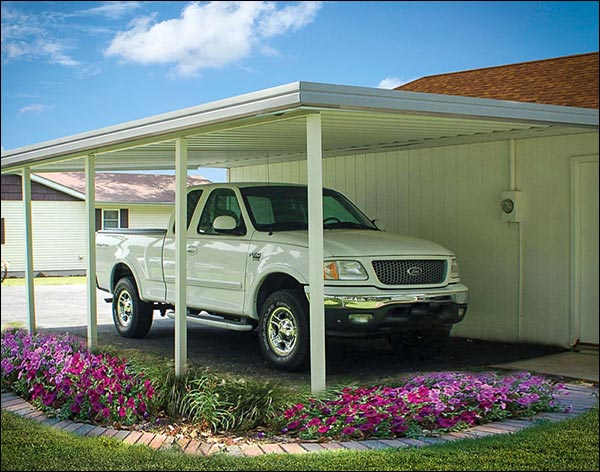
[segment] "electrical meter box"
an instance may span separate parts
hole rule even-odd
[[[501,200],[500,205],[502,217],[502,221],[507,222],[518,222],[522,221],[522,195],[520,191],[514,190],[501,192]]]

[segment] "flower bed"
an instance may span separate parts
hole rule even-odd
[[[506,418],[532,415],[541,411],[560,410],[555,398],[562,386],[543,377],[524,372],[511,375],[502,375],[492,372],[475,373],[457,372],[432,373],[408,377],[396,386],[382,386],[345,388],[320,399],[311,399],[297,403],[304,395],[290,393],[267,383],[228,380],[206,374],[188,377],[183,381],[166,376],[155,375],[151,378],[130,367],[125,360],[105,354],[91,354],[81,342],[68,336],[31,335],[24,331],[15,329],[2,332],[1,359],[2,390],[10,389],[46,412],[61,418],[107,425],[151,425],[149,420],[161,416],[168,422],[187,419],[192,430],[209,425],[212,433],[234,432],[241,434],[255,428],[271,432],[305,440],[388,438],[407,436],[412,437],[448,432]]]
[[[150,380],[144,377],[143,373],[131,372],[124,360],[104,354],[96,355],[87,351],[80,341],[68,336],[29,335],[26,331],[13,329],[2,332],[1,357],[1,373],[2,389],[10,389],[31,402],[40,409],[63,419],[90,421],[99,424],[110,424],[115,423],[129,425],[149,417],[148,409],[154,394],[154,388]]]
[[[298,404],[282,413],[286,423],[280,432],[306,440],[327,438],[346,439],[360,439],[428,435],[463,429],[475,425],[511,417],[532,415],[540,411],[559,410],[555,397],[563,385],[553,383],[546,378],[525,372],[504,376],[491,372],[480,373],[446,372],[413,376],[397,387],[376,386],[369,388],[345,388],[329,400],[312,399],[306,404]]]

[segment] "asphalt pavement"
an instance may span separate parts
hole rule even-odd
[[[407,361],[393,352],[385,338],[361,339],[328,338],[326,346],[328,384],[346,383],[350,380],[365,382],[379,380],[412,372],[480,368],[535,358],[560,352],[555,348],[536,345],[501,343],[453,337],[443,355],[438,360],[416,363]],[[237,375],[251,375],[271,380],[310,381],[309,371],[288,373],[274,370],[269,366],[261,355],[256,331],[238,332],[206,327],[188,323],[188,361],[196,367]],[[36,287],[36,322],[40,330],[59,333],[64,332],[86,339],[86,284],[72,285],[40,285]],[[123,350],[132,349],[145,350],[169,360],[174,356],[174,321],[155,314],[152,328],[147,336],[141,339],[131,339],[120,337],[113,324],[110,304],[103,299],[111,295],[98,290],[98,341],[100,346],[104,345]],[[25,287],[1,286],[1,326],[16,322],[25,327],[27,318]]]

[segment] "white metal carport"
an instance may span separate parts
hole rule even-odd
[[[87,182],[86,200],[88,221],[87,264],[88,274],[95,274],[94,175],[96,170],[176,169],[176,222],[186,216],[186,169],[200,167],[232,167],[306,159],[309,203],[309,242],[310,292],[312,301],[323,299],[322,261],[323,257],[323,235],[321,219],[322,158],[368,151],[388,150],[550,135],[582,133],[598,129],[598,110],[355,87],[298,82],[220,101],[8,151],[2,153],[2,172],[22,172],[25,215],[25,237],[27,244],[26,272],[28,292],[29,330],[35,330],[35,301],[33,295],[30,174],[32,168],[41,171],[85,170]],[[185,305],[186,295],[185,233],[180,233],[176,241],[176,279],[175,368],[178,375],[185,371],[187,360]],[[324,308],[322,303],[310,303],[311,383],[313,391],[323,390],[325,386]],[[96,344],[96,307],[94,278],[88,277],[88,343],[91,348]]]

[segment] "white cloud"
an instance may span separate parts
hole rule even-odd
[[[399,86],[405,84],[414,80],[415,79],[403,79],[395,77],[386,77],[380,81],[377,87],[379,88],[388,89],[394,89]]]
[[[140,2],[136,1],[108,1],[99,6],[76,12],[74,15],[95,15],[106,16],[114,19],[118,19],[141,7],[140,6]]]
[[[264,44],[264,40],[291,31],[295,31],[312,22],[323,2],[301,2],[297,5],[279,6],[278,2],[253,1],[229,2],[212,1],[204,4],[190,3],[183,9],[179,18],[155,22],[155,17],[141,17],[132,22],[129,30],[118,32],[105,52],[106,56],[118,57],[127,62],[143,64],[175,64],[175,74],[183,76],[195,76],[200,70],[208,68],[220,68],[249,56],[254,50],[274,52],[272,48]]]
[[[18,10],[2,5],[1,13],[2,17],[1,51],[3,64],[16,60],[23,59],[29,60],[34,59],[40,59],[54,64],[58,64],[67,67],[74,67],[79,66],[80,62],[72,58],[67,52],[73,47],[66,40],[58,39],[47,31],[43,24],[44,18],[40,18],[26,14]]]
[[[26,113],[39,113],[44,111],[48,109],[49,108],[45,105],[37,103],[35,103],[21,108],[17,114],[17,118]]]
[[[90,18],[105,17],[115,21],[133,12],[142,6],[140,2],[134,1],[108,1],[94,7],[65,13],[59,10],[50,10],[34,14],[21,7],[20,2],[1,2],[1,47],[2,65],[19,60],[39,60],[69,68],[76,69],[76,73],[80,76],[89,76],[97,71],[99,66],[76,59],[72,55],[72,51],[76,50],[81,35],[114,34],[115,29],[99,26],[84,20]],[[73,18],[80,18],[74,22]]]
[[[283,34],[289,30],[295,31],[311,23],[314,19],[318,11],[322,7],[322,2],[312,1],[303,1],[296,5],[289,5],[279,10],[278,11],[273,2],[266,3],[269,13],[260,19],[259,28],[262,36],[267,37],[271,37]]]

